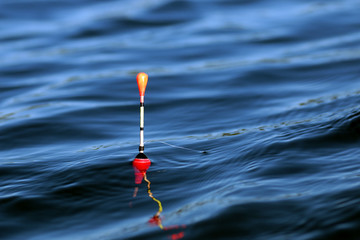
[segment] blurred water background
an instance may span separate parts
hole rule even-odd
[[[359,0],[293,0],[254,1],[238,0],[64,0],[60,1],[30,0],[0,0],[0,238],[15,240],[72,239],[76,240],[159,239],[245,239],[256,240],[360,239],[360,33]],[[150,74],[145,99],[145,153],[153,162],[147,173],[153,196],[162,203],[163,210],[156,222],[152,217],[158,210],[158,203],[149,197],[146,182],[138,186],[137,197],[133,196],[135,185],[131,162],[137,154],[139,141],[139,98],[135,77],[141,71]]]

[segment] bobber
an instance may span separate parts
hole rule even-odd
[[[141,184],[142,181],[146,172],[150,166],[151,162],[149,158],[144,154],[144,97],[147,84],[148,80],[148,74],[142,72],[137,74],[137,82],[139,90],[140,100],[140,137],[139,152],[133,161],[133,166],[135,173],[135,184]]]

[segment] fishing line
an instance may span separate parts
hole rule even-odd
[[[174,148],[178,148],[181,149],[195,152],[200,153],[206,154],[208,152],[204,150],[198,150],[185,147],[175,145],[162,141],[157,141],[159,142]]]
[[[147,183],[148,193],[149,197],[151,198],[158,204],[159,208],[157,212],[154,216],[158,217],[163,210],[161,202],[153,196],[153,195],[150,188],[151,182],[147,179],[147,175],[145,173],[144,175],[144,179],[148,184]],[[162,225],[158,226],[162,229],[163,229],[163,226]]]

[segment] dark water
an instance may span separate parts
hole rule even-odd
[[[280,239],[360,239],[360,0],[298,1],[165,0],[87,1],[0,0],[0,239],[71,239],[80,240],[107,239]],[[145,180],[139,187],[137,196],[133,197],[135,185],[131,162],[137,154],[139,141],[139,99],[135,76],[142,70],[150,75],[145,100],[145,152],[153,162],[147,174],[153,196],[161,202],[163,209],[157,222],[152,216],[158,211],[158,203],[149,197]]]

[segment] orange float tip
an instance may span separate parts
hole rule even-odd
[[[148,79],[148,75],[146,73],[142,72],[141,72],[137,74],[137,82],[139,90],[139,92],[140,96],[144,96],[145,94],[145,90],[147,85]]]
[[[134,170],[135,174],[135,184],[141,184],[141,183],[146,172],[149,168],[151,164],[151,161],[147,158],[145,154],[141,153],[139,153],[133,161],[132,165],[133,165]]]

